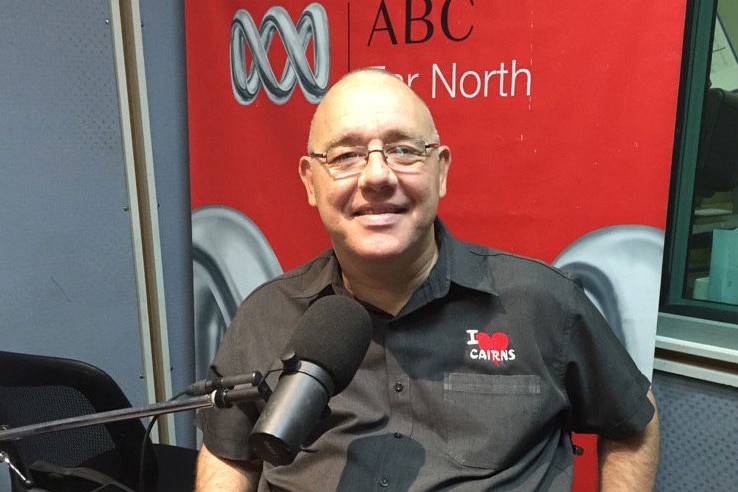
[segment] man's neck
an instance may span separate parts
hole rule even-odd
[[[415,261],[409,263],[404,259],[389,260],[365,261],[359,264],[352,262],[345,266],[342,262],[342,275],[345,287],[357,298],[396,316],[408,301],[414,292],[428,277],[438,258],[438,249],[434,242],[430,248],[417,257]]]

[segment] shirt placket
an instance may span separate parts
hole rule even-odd
[[[405,336],[392,322],[388,322],[385,331],[385,351],[388,379],[388,396],[390,416],[385,437],[385,442],[383,458],[377,469],[375,490],[381,491],[396,490],[396,486],[400,481],[400,475],[406,471],[410,466],[408,453],[402,452],[407,445],[408,438],[412,436],[413,426],[411,398],[411,381],[397,357],[403,353],[402,346]]]

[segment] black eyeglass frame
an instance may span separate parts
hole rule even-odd
[[[363,166],[352,170],[344,169],[344,174],[341,174],[341,169],[337,167],[331,168],[330,166],[338,159],[336,158],[329,162],[328,157],[329,149],[324,153],[308,152],[309,157],[317,159],[322,159],[327,167],[328,172],[336,179],[348,177],[360,174],[365,168],[368,163],[369,155],[374,152],[379,152],[383,155],[385,162],[392,169],[397,171],[408,167],[412,164],[428,156],[429,150],[442,146],[440,142],[431,143],[427,143],[422,139],[407,139],[384,144],[382,148],[370,150],[367,146],[345,146],[346,154],[355,154],[363,159]],[[406,163],[396,162],[397,155],[389,153],[391,150],[402,146],[404,143],[413,144],[423,148],[424,154],[411,156],[416,159]]]

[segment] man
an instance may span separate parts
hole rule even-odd
[[[310,303],[325,294],[351,295],[367,307],[373,322],[373,340],[357,374],[347,389],[331,400],[332,415],[317,426],[309,452],[301,452],[293,464],[280,467],[260,463],[249,451],[245,440],[258,414],[253,405],[200,412],[204,441],[197,469],[197,490],[240,491],[244,490],[355,491],[380,490],[570,490],[573,464],[570,431],[600,433],[601,490],[645,491],[653,488],[658,452],[658,421],[649,387],[597,311],[573,281],[542,263],[455,240],[436,216],[439,200],[445,195],[451,150],[441,144],[429,109],[411,89],[386,72],[368,69],[353,72],[338,82],[319,105],[311,123],[307,155],[300,159],[299,170],[310,204],[318,209],[334,249],[257,289],[241,306],[214,361],[213,370],[221,375],[241,373],[263,367],[277,368],[286,341]]]

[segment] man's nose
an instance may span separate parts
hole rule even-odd
[[[367,163],[360,176],[359,183],[359,187],[378,188],[395,185],[396,181],[396,177],[387,162],[382,149],[369,150],[367,157]]]

